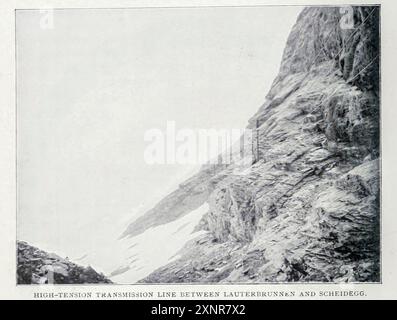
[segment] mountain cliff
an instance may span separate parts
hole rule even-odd
[[[134,237],[149,228],[175,220],[207,202],[210,207],[195,229],[207,232],[188,242],[177,258],[140,281],[160,283],[170,282],[233,283],[302,281],[327,282],[380,282],[379,249],[380,183],[379,148],[379,6],[357,6],[352,9],[352,25],[347,27],[341,23],[345,15],[336,7],[309,7],[302,11],[287,40],[279,72],[263,104],[249,121],[248,128],[255,132],[253,144],[255,159],[244,174],[238,174],[239,167],[233,162],[227,166],[207,166],[128,227],[122,237]]]

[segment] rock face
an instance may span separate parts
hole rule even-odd
[[[366,6],[353,8],[353,28],[346,29],[340,22],[343,18],[338,7],[305,8],[299,16],[287,42],[279,73],[259,110],[249,121],[248,127],[256,132],[253,144],[255,160],[244,174],[236,174],[237,166],[233,163],[226,167],[207,168],[187,182],[189,189],[184,193],[182,187],[130,227],[124,235],[134,235],[151,226],[173,220],[206,200],[209,204],[209,211],[197,227],[209,232],[188,243],[180,253],[180,258],[157,270],[140,282],[172,282],[229,283],[309,281],[319,282],[380,282],[379,197],[379,8]]]
[[[112,283],[103,274],[99,274],[92,267],[83,267],[75,264],[67,259],[63,259],[55,254],[45,252],[22,241],[18,241],[17,246],[17,284],[73,284],[96,283]]]

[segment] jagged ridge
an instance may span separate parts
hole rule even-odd
[[[96,283],[113,283],[102,274],[98,273],[91,267],[83,267],[76,264],[55,254],[46,252],[30,245],[23,241],[17,241],[17,284],[73,284]]]

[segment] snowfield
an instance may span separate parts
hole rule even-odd
[[[188,241],[206,232],[205,231],[193,232],[194,228],[199,222],[202,217],[208,210],[208,204],[204,203],[203,205],[184,216],[172,222],[155,227],[150,228],[143,233],[132,238],[121,240],[125,249],[124,256],[124,261],[111,272],[108,273],[109,278],[114,282],[127,284],[136,282],[148,275],[158,268],[170,262],[178,257],[178,253]]]

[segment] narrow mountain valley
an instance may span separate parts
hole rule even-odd
[[[287,40],[278,74],[268,93],[263,92],[263,103],[247,122],[247,129],[253,133],[252,138],[244,148],[252,150],[253,157],[248,166],[243,167],[236,157],[229,164],[207,164],[149,210],[135,219],[122,224],[123,231],[111,216],[108,221],[118,231],[113,243],[101,244],[102,254],[112,262],[106,265],[106,276],[90,267],[82,267],[64,258],[45,252],[22,241],[17,242],[17,284],[148,283],[223,283],[344,282],[377,282],[381,281],[380,254],[380,158],[380,61],[379,6],[353,6],[351,24],[345,22],[346,12],[337,7],[307,7],[302,10]],[[90,264],[92,252],[82,257],[85,264]]]

